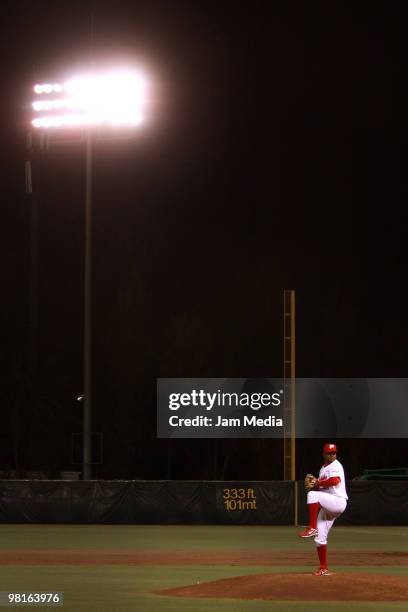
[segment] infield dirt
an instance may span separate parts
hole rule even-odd
[[[300,552],[266,551],[155,551],[139,551],[131,552],[127,551],[55,550],[30,550],[2,550],[0,556],[0,565],[122,565],[195,565],[212,566],[216,565],[229,566],[306,566],[315,567],[316,563],[315,557],[311,551]],[[391,566],[408,565],[408,553],[402,552],[332,552],[329,557],[330,566]]]

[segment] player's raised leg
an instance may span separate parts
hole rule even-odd
[[[299,533],[299,537],[303,538],[307,538],[316,536],[318,532],[317,527],[317,519],[320,507],[319,501],[314,498],[316,497],[312,494],[316,492],[310,491],[307,495],[307,503],[309,514],[309,525],[303,532]]]

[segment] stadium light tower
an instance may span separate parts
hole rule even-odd
[[[114,137],[111,131],[115,132],[137,128],[143,122],[145,105],[145,79],[139,72],[129,69],[115,69],[117,70],[87,72],[58,83],[38,83],[32,88],[36,98],[32,101],[33,116],[31,122],[33,128],[49,132],[78,131],[85,135],[86,151],[85,230],[84,314],[84,391],[83,430],[83,480],[89,480],[92,476],[92,446],[91,427],[92,405],[92,294],[91,290],[92,268],[92,181],[93,135],[95,131],[106,130]]]

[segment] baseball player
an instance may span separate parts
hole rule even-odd
[[[348,497],[346,492],[344,470],[341,464],[337,459],[337,449],[335,444],[324,444],[323,451],[324,464],[320,470],[318,479],[309,473],[305,479],[305,487],[307,491],[307,501],[309,512],[309,525],[298,537],[305,538],[313,537],[316,543],[320,566],[315,573],[316,576],[327,576],[332,574],[328,571],[327,556],[327,538],[335,519],[343,513],[346,507]]]

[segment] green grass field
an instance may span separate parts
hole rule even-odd
[[[64,591],[64,605],[61,609],[66,612],[107,611],[169,612],[244,611],[300,612],[350,610],[359,612],[408,610],[408,603],[298,602],[285,602],[171,598],[152,594],[154,590],[248,574],[310,571],[310,567],[190,565],[185,566],[89,565],[1,565],[0,570],[0,591]],[[50,551],[175,551],[246,551],[309,551],[314,559],[314,546],[295,537],[298,530],[292,527],[182,526],[136,526],[0,525],[0,541],[2,551]],[[330,551],[390,551],[408,552],[408,527],[338,527],[333,529],[330,538]],[[369,572],[374,575],[384,573],[408,577],[408,565],[393,566],[365,566],[336,567],[336,571],[355,572]]]

